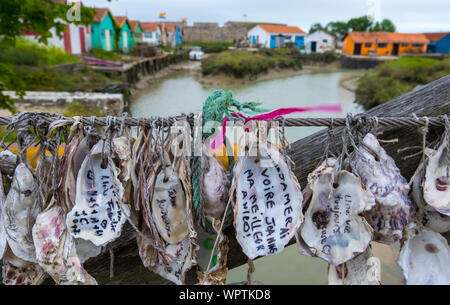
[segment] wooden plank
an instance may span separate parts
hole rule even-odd
[[[138,254],[135,238],[135,234],[132,228],[127,224],[120,238],[112,243],[114,251],[114,277],[110,280],[110,260],[109,251],[104,251],[101,255],[86,262],[85,266],[89,273],[95,277],[100,284],[169,284],[169,282],[156,275],[144,268]],[[450,114],[450,75],[449,75],[390,101],[366,112],[366,114],[377,116],[409,116],[414,113],[418,116],[436,116],[444,114]],[[302,139],[292,144],[290,156],[296,164],[295,173],[304,188],[307,175],[317,166],[323,154],[328,133],[324,130]],[[384,139],[399,138],[399,143],[382,144],[387,151],[396,161],[404,176],[409,178],[419,163],[419,157],[403,160],[397,150],[406,146],[420,146],[421,137],[416,128],[380,128],[384,133],[379,138]],[[230,269],[246,263],[247,260],[236,240],[233,225],[224,230],[230,241],[230,249],[228,257],[228,265]],[[343,128],[336,128],[334,132],[336,136],[336,143],[332,144],[330,149],[336,151],[340,150],[340,135]],[[195,266],[188,274],[186,283],[195,283],[196,279]],[[442,134],[442,130],[430,129],[429,140],[435,139]],[[295,242],[294,238],[291,243]]]

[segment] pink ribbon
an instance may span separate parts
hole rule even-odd
[[[271,120],[281,116],[293,113],[300,112],[322,111],[325,112],[342,112],[342,108],[339,104],[337,105],[323,105],[308,107],[301,107],[281,108],[268,113],[258,115],[251,117],[247,117],[240,113],[230,113],[233,117],[238,119],[240,117],[245,119],[245,130],[248,131],[247,123],[252,120]],[[226,126],[229,119],[227,116],[225,116],[222,125],[222,129],[220,133],[215,137],[211,143],[211,149],[214,150],[222,146],[223,145],[226,133]]]

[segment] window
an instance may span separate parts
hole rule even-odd
[[[378,48],[386,48],[387,47],[387,43],[378,43]]]
[[[403,47],[407,47],[410,45],[407,43],[402,43],[401,46]]]
[[[420,43],[413,43],[413,45],[412,43],[413,47],[421,47],[424,45]]]
[[[144,37],[147,38],[153,38],[153,32],[144,32]]]
[[[327,39],[323,39],[323,43],[327,43],[329,41]]]
[[[372,47],[372,43],[365,43],[365,47],[367,48],[371,48]]]

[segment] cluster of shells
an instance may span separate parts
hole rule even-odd
[[[203,284],[226,284],[228,240],[222,231],[227,224],[227,212],[230,208],[238,242],[249,259],[280,253],[295,236],[300,254],[322,258],[329,263],[329,284],[379,284],[381,279],[370,275],[372,258],[371,241],[392,244],[400,241],[402,246],[398,260],[407,284],[450,284],[450,251],[446,239],[440,234],[450,230],[450,204],[448,143],[443,139],[438,149],[428,149],[413,178],[411,187],[373,134],[368,133],[353,153],[343,162],[329,157],[309,175],[307,185],[303,192],[291,168],[291,161],[275,144],[258,142],[258,132],[247,132],[238,146],[238,156],[233,168],[227,170],[206,146],[196,164],[200,167],[199,176],[193,179],[193,157],[176,154],[179,149],[194,146],[191,135],[180,137],[179,129],[173,128],[162,136],[163,128],[140,127],[135,138],[127,127],[108,129],[104,136],[89,133],[80,121],[71,122],[70,133],[65,136],[64,154],[46,153],[52,145],[41,150],[36,166],[32,167],[26,157],[4,149],[0,154],[0,252],[1,259],[3,284],[40,284],[49,276],[58,284],[97,284],[96,280],[83,268],[83,263],[105,251],[107,245],[119,238],[126,222],[134,229],[140,257],[146,268],[177,284],[183,284],[188,270],[197,265],[199,281]],[[213,236],[216,241],[211,253],[198,246],[202,236]],[[48,125],[48,134],[66,128],[67,122],[56,122]],[[194,193],[199,189],[200,206],[194,206]]]

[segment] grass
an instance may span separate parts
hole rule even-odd
[[[251,77],[266,72],[270,69],[285,68],[301,69],[302,65],[298,57],[300,54],[296,52],[279,51],[267,49],[263,49],[255,53],[237,50],[233,51],[226,51],[216,54],[214,54],[202,60],[202,73],[205,75],[216,75],[221,73],[239,78],[249,76]]]
[[[120,61],[120,55],[112,51],[106,51],[100,48],[92,48],[90,52],[92,55],[93,56],[99,59],[111,61]]]
[[[63,69],[53,67],[55,65],[80,62],[80,60],[55,47],[47,47],[25,40],[18,40],[15,45],[7,45],[4,43],[0,43],[0,89],[19,91],[29,90],[44,91],[93,91],[104,86],[109,83],[121,81],[119,77],[112,79],[83,65],[73,72]]]
[[[450,74],[450,59],[442,60],[420,57],[402,57],[402,58],[384,63],[376,67],[365,75],[359,80],[356,92],[356,102],[362,105],[366,110],[374,107],[412,90],[419,85],[423,85]]]
[[[50,47],[42,46],[36,43],[22,39],[23,40],[17,40],[15,45],[9,45],[4,43],[0,43],[0,63],[4,63],[21,66],[37,66],[41,67],[45,66],[49,66],[66,63],[79,62],[80,60],[66,53],[62,50],[55,47]]]
[[[92,107],[87,107],[82,103],[78,101],[74,101],[68,105],[67,109],[63,114],[63,115],[68,117],[77,116],[96,116],[101,117],[105,115],[99,107],[97,107],[94,109],[90,108]]]

